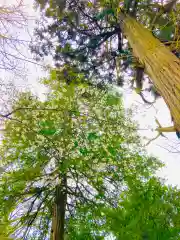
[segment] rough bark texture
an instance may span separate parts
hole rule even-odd
[[[168,106],[173,119],[176,130],[180,131],[180,60],[166,47],[157,39],[152,35],[150,31],[145,28],[134,19],[121,13],[120,19],[121,21],[121,27],[123,30],[124,34],[127,38],[135,56],[144,67],[146,72],[151,79]]]
[[[67,198],[66,190],[67,180],[66,176],[64,175],[62,178],[62,182],[58,185],[56,186],[54,210],[53,213],[52,225],[51,236],[51,240],[64,240],[64,228],[65,214]]]

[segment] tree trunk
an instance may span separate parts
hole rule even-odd
[[[157,39],[153,36],[149,30],[139,23],[134,19],[121,13],[120,15],[121,27],[125,36],[126,36],[133,51],[134,55],[145,68],[146,73],[147,73],[153,82],[158,91],[161,95],[165,101],[169,108],[174,124],[176,130],[180,131],[180,60],[166,47]]]
[[[58,185],[56,186],[55,193],[55,200],[53,212],[52,226],[51,231],[51,240],[64,240],[64,230],[65,215],[67,199],[66,187],[67,185],[67,178],[65,174],[62,178],[62,182]]]

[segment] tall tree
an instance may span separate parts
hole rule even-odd
[[[5,227],[1,229],[1,235],[14,237],[16,239],[45,239],[50,238],[56,240],[63,240],[68,233],[68,224],[71,218],[76,215],[76,209],[87,205],[95,207],[99,205],[105,207],[115,207],[118,203],[118,198],[123,189],[129,188],[133,181],[148,180],[161,164],[155,158],[147,156],[141,146],[138,137],[135,132],[135,126],[124,111],[120,97],[97,89],[80,84],[66,84],[63,80],[64,71],[57,74],[53,70],[50,78],[43,81],[50,89],[47,99],[43,102],[35,98],[29,99],[30,93],[22,93],[8,115],[14,118],[5,122],[5,131],[0,149],[0,153],[3,170],[1,174],[0,189],[0,210],[1,222]],[[71,71],[67,73],[81,82],[82,75]],[[99,237],[103,234],[99,232]]]
[[[150,88],[154,93],[156,98],[159,94],[163,97],[169,108],[175,125],[174,130],[180,130],[179,87],[179,39],[179,14],[180,8],[176,1],[172,1],[167,4],[161,5],[153,1],[126,1],[122,2],[116,1],[78,1],[75,0],[71,1],[37,1],[45,14],[45,19],[51,18],[53,22],[49,24],[46,22],[36,31],[39,41],[36,46],[32,46],[32,50],[41,57],[50,53],[52,54],[57,66],[66,63],[75,65],[87,74],[88,79],[96,74],[96,80],[115,82],[122,85],[122,77],[124,72],[131,64],[136,76],[136,90],[143,98],[147,102],[143,94],[143,83],[142,83],[144,72],[151,78],[155,88]],[[122,40],[127,37],[128,44]],[[161,42],[168,44],[167,48]],[[150,29],[152,33],[146,29]],[[55,44],[53,38],[56,39]]]

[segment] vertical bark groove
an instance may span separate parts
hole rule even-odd
[[[173,119],[176,130],[180,131],[180,60],[166,47],[157,39],[152,35],[150,31],[143,26],[134,19],[128,16],[123,15],[120,18],[122,22],[121,27],[125,36],[126,36],[132,49],[134,54],[138,59],[141,64],[145,66],[145,70],[152,80],[154,84],[165,101],[169,109]]]

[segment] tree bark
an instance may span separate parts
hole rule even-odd
[[[62,177],[62,182],[58,185],[56,186],[55,193],[55,200],[53,212],[52,226],[51,231],[51,240],[64,240],[65,224],[64,225],[65,219],[65,215],[67,199],[66,187],[67,185],[67,178],[65,174]]]
[[[120,14],[121,28],[125,36],[126,36],[133,51],[133,54],[144,67],[146,72],[152,80],[155,86],[160,94],[163,98],[169,108],[172,118],[174,122],[174,126],[177,131],[180,131],[180,60],[166,47],[157,39],[153,36],[151,32],[131,17],[122,13]]]

